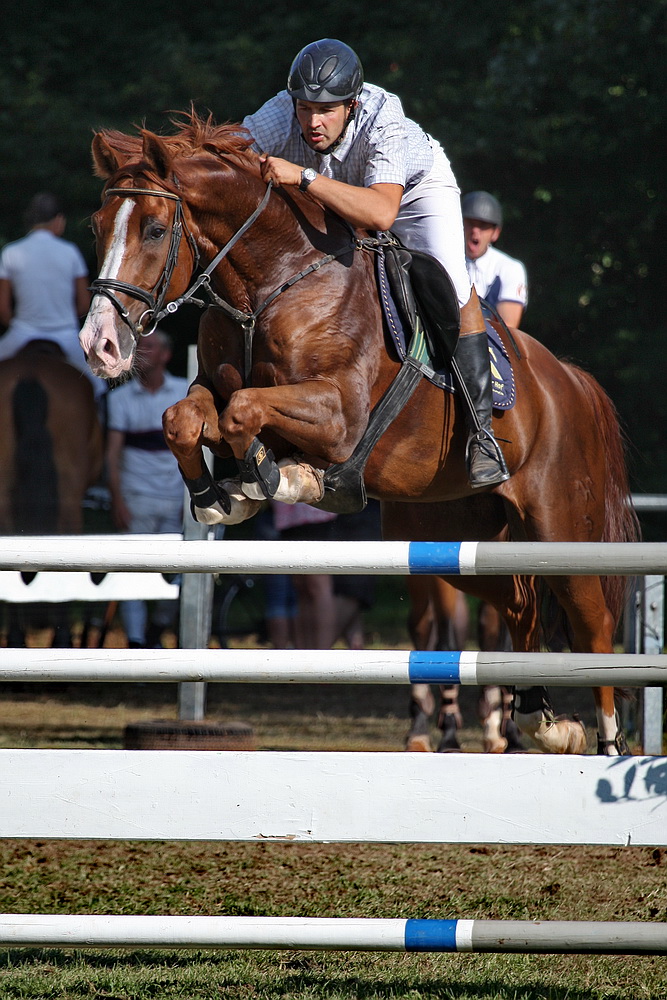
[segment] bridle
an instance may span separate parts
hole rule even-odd
[[[122,197],[141,196],[163,197],[176,202],[168,252],[162,272],[152,289],[148,291],[136,285],[113,278],[97,278],[91,283],[90,290],[95,294],[105,295],[111,302],[138,342],[140,337],[150,335],[165,316],[174,313],[184,304],[190,302],[204,309],[208,303],[194,298],[195,293],[202,287],[216,305],[226,309],[239,322],[246,319],[248,314],[236,310],[217,296],[210,286],[211,275],[220,262],[258,218],[268,202],[272,186],[269,181],[264,197],[257,208],[223,247],[185,293],[177,299],[165,305],[165,300],[178,256],[182,235],[185,230],[193,257],[193,274],[199,265],[200,255],[195,239],[185,222],[182,199],[178,194],[158,189],[129,187],[109,188],[104,196],[115,195]],[[146,303],[148,308],[135,323],[114,293],[121,292]],[[149,328],[145,323],[146,317],[150,317]]]
[[[150,335],[165,316],[175,313],[183,304],[191,303],[203,308],[213,303],[244,329],[244,377],[247,384],[252,366],[252,343],[256,322],[260,314],[283,292],[307,275],[318,270],[326,264],[356,249],[361,249],[376,241],[359,239],[350,226],[351,242],[330,254],[326,255],[282,283],[252,312],[239,311],[217,295],[211,287],[211,275],[220,262],[254,223],[268,203],[273,183],[269,181],[264,195],[258,206],[200,274],[183,295],[164,305],[169,285],[177,260],[184,229],[193,255],[193,273],[198,267],[200,256],[195,240],[184,219],[182,198],[177,194],[159,189],[143,188],[110,188],[104,194],[123,197],[138,196],[164,197],[176,202],[169,247],[162,273],[150,292],[134,284],[111,278],[97,278],[91,283],[90,290],[95,294],[102,294],[109,299],[131,331],[138,344],[140,337]],[[135,324],[116,295],[117,291],[146,303],[148,307]],[[201,287],[209,298],[208,302],[194,297]]]
[[[200,255],[195,240],[184,219],[182,201],[179,195],[164,190],[143,188],[110,188],[105,192],[105,196],[116,195],[122,197],[141,195],[165,198],[176,202],[167,255],[162,272],[152,289],[148,291],[139,286],[113,278],[97,278],[91,284],[90,289],[94,294],[102,294],[109,299],[138,342],[140,337],[151,334],[165,314],[163,308],[171,279],[178,257],[183,231],[185,229],[193,257],[193,271],[198,265]],[[145,303],[148,307],[141,315],[137,323],[132,320],[128,311],[116,296],[115,292],[120,292]]]

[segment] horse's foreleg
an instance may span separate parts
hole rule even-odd
[[[323,471],[307,462],[287,458],[279,462],[260,444],[259,437],[263,429],[268,428],[292,444],[297,452],[320,456],[323,464],[341,461],[348,457],[363,430],[363,421],[353,416],[360,407],[351,405],[345,416],[341,388],[328,379],[314,379],[295,384],[240,390],[232,394],[219,420],[220,436],[230,445],[239,465],[243,492],[250,498],[262,500],[268,497],[288,503],[318,503],[324,495]]]
[[[202,384],[196,384],[191,387],[187,397],[166,410],[163,417],[163,431],[168,445],[178,462],[181,473],[191,498],[193,515],[198,522],[206,524],[233,524],[242,522],[255,514],[261,505],[243,495],[238,482],[231,480],[215,483],[203,459],[203,447],[219,448],[221,438],[218,427],[218,416],[212,392]]]

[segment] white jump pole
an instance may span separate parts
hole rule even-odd
[[[158,545],[128,536],[114,537],[107,546],[101,543],[87,544],[84,536],[3,536],[0,554],[0,569],[115,572],[232,573],[259,575],[273,573],[379,575],[434,574],[455,575],[644,575],[648,573],[667,574],[667,543],[463,542],[322,542],[314,546],[311,542],[225,540],[217,545],[206,541],[165,541]]]
[[[183,649],[205,649],[209,643],[213,600],[213,576],[184,574],[180,590],[180,609],[179,646]],[[178,684],[178,715],[180,721],[203,721],[206,713],[206,686],[202,683],[194,683],[187,679]],[[208,541],[210,528],[195,521],[190,510],[190,495],[184,485],[183,537],[187,541]],[[190,383],[195,379],[197,372],[196,345],[190,345],[188,351],[188,361],[187,376]],[[204,449],[204,460],[212,466],[212,455],[208,449]]]
[[[193,916],[0,914],[0,947],[119,948],[194,948],[289,950],[511,953],[627,954],[667,954],[667,923],[555,921],[534,921],[407,919]]]
[[[506,684],[581,687],[601,686],[636,687],[667,684],[667,654],[581,654],[456,651],[360,650],[174,649],[145,650],[6,648],[0,654],[0,681],[20,681],[181,683],[200,684],[204,682],[265,683],[401,684],[420,683],[477,685]]]

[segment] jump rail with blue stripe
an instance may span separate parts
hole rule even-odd
[[[667,954],[667,923],[614,922],[411,919],[183,916],[0,914],[0,947],[115,948],[197,948],[291,950],[502,953]]]
[[[422,683],[475,685],[496,684],[540,684],[550,686],[585,687],[605,685],[636,687],[667,684],[667,655],[617,653],[612,656],[604,654],[381,650],[158,649],[152,650],[7,648],[0,655],[0,681],[65,682],[124,682],[157,683],[190,682],[388,684]]]
[[[83,536],[4,536],[0,548],[0,570],[45,571],[66,571],[264,574],[287,573],[374,574],[381,575],[432,574],[454,575],[624,575],[667,574],[667,543],[479,542],[322,542],[315,546],[310,542],[222,540],[214,544],[208,541],[145,540],[113,535],[107,544],[97,536],[93,544]]]

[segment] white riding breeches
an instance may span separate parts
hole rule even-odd
[[[471,292],[471,282],[465,265],[465,248],[459,189],[448,160],[442,148],[436,140],[431,139],[434,156],[433,166],[424,179],[404,194],[398,215],[392,230],[406,247],[425,252],[437,259],[446,270],[453,283],[460,306],[468,302]]]

